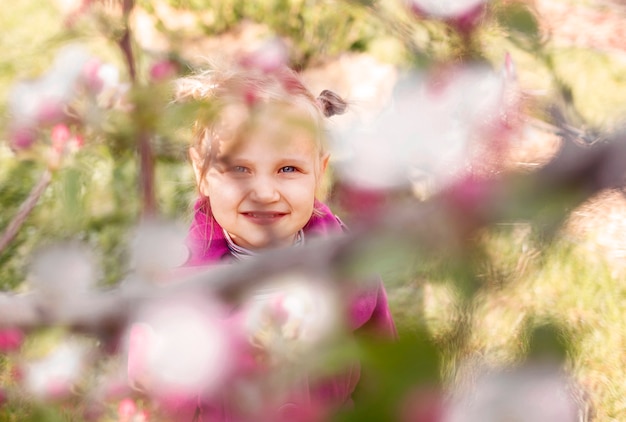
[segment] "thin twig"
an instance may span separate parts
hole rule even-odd
[[[139,157],[140,172],[140,193],[142,201],[142,215],[145,217],[150,217],[155,215],[157,211],[157,205],[154,188],[154,154],[151,142],[152,135],[143,128],[140,129],[137,139],[137,149]],[[124,23],[125,27],[123,37],[117,42],[123,54],[127,67],[130,78],[133,84],[137,84],[137,69],[136,60],[132,46],[132,32],[130,27],[129,18],[132,10],[135,6],[134,0],[124,0],[123,5]]]
[[[52,176],[50,170],[46,169],[36,184],[31,191],[26,199],[21,205],[17,213],[5,230],[0,239],[0,256],[4,250],[11,242],[13,240],[39,200],[45,190],[50,183]]]

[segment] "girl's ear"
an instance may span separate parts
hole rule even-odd
[[[329,180],[326,176],[326,170],[329,162],[330,154],[325,152],[320,158],[319,169],[318,173],[316,177],[316,189],[315,194],[318,199],[322,200],[326,197],[329,187]]]
[[[322,155],[320,162],[320,176],[318,176],[322,178],[326,171],[330,157],[330,153],[326,153]]]
[[[330,152],[325,152],[320,159],[320,171],[317,177],[319,178],[318,182],[323,179],[325,172],[326,174],[326,169],[328,166],[328,160],[330,160]]]
[[[196,148],[192,147],[189,150],[189,155],[191,163],[193,168],[197,186],[199,190],[202,195],[207,196],[208,186],[203,174],[202,175],[202,170],[204,163],[201,155]]]

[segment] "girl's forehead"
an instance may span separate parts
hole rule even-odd
[[[288,133],[277,129],[271,122],[264,128],[256,128],[247,131],[239,136],[232,138],[220,138],[217,154],[221,156],[240,157],[249,160],[253,160],[259,156],[276,158],[287,157],[304,157],[308,159],[312,159],[320,154],[319,142],[313,137],[309,131],[303,130],[291,130]]]
[[[223,108],[213,130],[213,142],[218,141],[222,150],[235,148],[249,142],[260,142],[268,146],[275,146],[285,148],[312,148],[321,151],[322,147],[320,127],[318,123],[307,109],[295,105],[275,104],[265,105],[256,109],[244,105],[234,104]]]

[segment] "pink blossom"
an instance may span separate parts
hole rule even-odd
[[[61,123],[53,126],[51,133],[51,140],[53,149],[60,154],[68,150],[74,152],[84,146],[84,138],[81,134],[73,133],[66,124]]]
[[[359,221],[364,222],[370,220],[374,220],[381,215],[384,210],[389,198],[389,192],[384,189],[378,189],[365,184],[351,183],[337,183],[336,187],[337,197],[343,209],[349,212],[349,214]]]
[[[70,131],[67,125],[61,123],[56,125],[52,129],[51,134],[51,138],[52,146],[55,151],[59,153],[63,152],[69,139],[71,135]]]
[[[469,34],[475,29],[483,15],[485,10],[486,0],[407,0],[409,8],[419,17],[437,19],[446,22],[458,30],[461,34]]]
[[[83,147],[85,143],[85,139],[83,135],[79,133],[76,133],[73,138],[74,143],[77,149],[79,149]]]
[[[29,127],[14,127],[10,129],[9,137],[11,144],[10,144],[12,148],[18,151],[28,150],[35,142],[37,138],[37,134],[35,130]]]
[[[312,279],[311,276],[299,273],[288,273],[277,277],[261,286],[251,294],[244,305],[245,327],[253,345],[263,351],[269,359],[270,364],[298,363],[321,343],[335,334],[341,325],[338,302],[334,292],[323,279]]]
[[[91,91],[97,93],[101,91],[104,85],[103,81],[98,74],[100,70],[101,64],[100,60],[96,58],[92,58],[86,62],[83,68],[82,73],[82,77],[86,87]]]
[[[267,40],[257,48],[246,54],[240,59],[240,64],[245,67],[254,68],[264,72],[270,73],[283,68],[287,64],[288,58],[288,50],[285,43],[278,37]]]
[[[150,69],[150,79],[154,82],[160,82],[168,80],[176,76],[178,72],[178,67],[176,63],[170,60],[162,60],[153,64]]]
[[[101,421],[106,412],[105,405],[101,403],[89,402],[84,408],[82,415],[84,421],[89,422],[96,422]]]
[[[124,398],[118,405],[118,418],[117,422],[149,422],[149,414],[147,410],[139,408],[133,399],[129,398]]]
[[[0,330],[0,352],[6,353],[16,351],[20,349],[23,343],[25,337],[23,331],[19,329],[15,328],[4,328]]]
[[[461,34],[466,35],[471,34],[474,29],[480,24],[485,12],[485,4],[483,3],[481,4],[476,4],[473,8],[469,9],[464,13],[456,17],[452,18],[447,21],[450,25],[458,30]]]
[[[109,63],[102,63],[98,58],[93,58],[84,64],[81,74],[81,79],[88,92],[96,96],[99,106],[106,108],[114,105],[119,100],[126,90],[126,86],[120,82],[120,78],[119,69],[115,66]]]
[[[505,80],[511,82],[515,82],[517,79],[517,73],[515,64],[510,53],[506,51],[503,67],[503,73]]]
[[[42,124],[53,124],[63,120],[65,107],[76,94],[77,83],[83,67],[88,60],[88,54],[79,45],[68,45],[59,51],[52,66],[47,72],[37,79],[17,83],[13,88],[9,97],[9,109],[16,127],[31,127]]]

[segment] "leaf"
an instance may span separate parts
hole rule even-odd
[[[84,216],[83,201],[83,186],[82,175],[78,169],[70,167],[62,171],[61,176],[62,189],[61,194],[63,209],[63,215],[65,218],[67,227],[77,229],[81,224]]]
[[[338,422],[358,422],[396,420],[398,409],[416,388],[439,385],[440,379],[440,353],[430,336],[425,330],[410,331],[400,332],[397,341],[383,341],[379,339],[364,337],[358,339],[361,350],[361,379],[353,396],[355,404],[354,409],[341,414],[334,420]]]
[[[508,4],[497,11],[496,18],[500,25],[512,35],[520,35],[525,37],[532,41],[539,41],[540,35],[538,21],[527,5],[519,2],[515,2]]]

